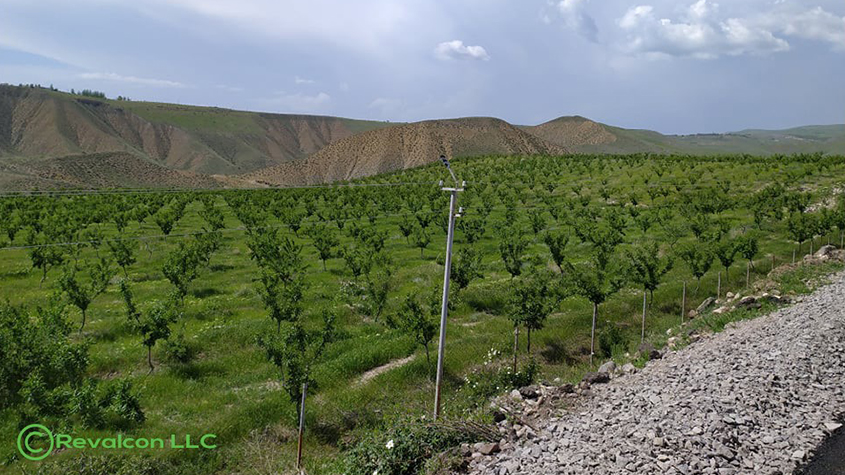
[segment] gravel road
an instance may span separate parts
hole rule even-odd
[[[592,395],[571,410],[559,412],[535,425],[537,432],[503,444],[501,452],[488,456],[475,455],[470,465],[470,473],[499,474],[789,474],[809,458],[829,433],[837,428],[835,420],[845,412],[845,274],[837,274],[830,283],[801,302],[768,315],[739,324],[719,334],[649,363],[644,370],[592,387]]]

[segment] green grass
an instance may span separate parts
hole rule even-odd
[[[197,350],[195,360],[184,364],[165,362],[161,343],[153,351],[157,369],[148,375],[144,347],[128,325],[116,284],[93,302],[85,331],[72,337],[90,342],[90,374],[102,378],[129,377],[139,392],[148,420],[130,433],[150,437],[211,432],[217,434],[220,448],[211,452],[146,451],[120,463],[101,451],[88,451],[94,460],[69,452],[52,455],[47,463],[14,461],[0,471],[84,472],[82,467],[103,464],[114,473],[268,473],[292,471],[296,447],[296,408],[279,385],[279,374],[254,341],[259,334],[276,331],[258,297],[255,280],[259,274],[241,231],[225,231],[222,247],[191,287],[180,322],[172,326]],[[342,302],[337,306],[340,340],[330,346],[314,373],[316,381],[307,403],[305,451],[307,473],[335,473],[345,445],[398,417],[420,417],[432,411],[433,385],[423,349],[401,334]],[[492,365],[505,365],[511,356],[512,326],[505,313],[511,279],[498,256],[497,222],[503,220],[503,205],[497,202],[483,239],[474,245],[483,256],[483,276],[458,295],[447,328],[444,410],[447,418],[476,414],[486,405],[464,389],[464,377],[485,370],[485,359],[492,348],[502,354]],[[669,204],[664,197],[649,198],[644,180],[695,189],[688,177],[697,177],[700,185],[730,178],[733,196],[741,197],[790,174],[797,176],[809,166],[801,162],[753,161],[725,158],[636,160],[606,157],[587,162],[571,157],[553,178],[552,200],[573,196],[570,186],[578,182],[596,205],[606,204],[597,191],[604,186],[614,190],[613,198],[622,201],[630,188],[639,194],[644,207]],[[566,299],[531,340],[543,380],[577,381],[589,366],[591,304],[575,295]],[[389,233],[385,248],[396,266],[387,312],[394,313],[409,292],[427,296],[442,285],[442,266],[437,263],[446,235],[434,224],[432,240],[421,259],[419,249],[408,245],[398,231],[400,218],[384,211],[375,226]],[[471,184],[460,200],[469,217],[480,204],[479,193],[504,170],[516,171],[507,180],[527,196],[520,207],[543,206],[540,195],[548,158],[481,157],[453,161],[456,173]],[[648,318],[649,336],[657,342],[679,323],[681,283],[689,283],[687,310],[715,292],[717,266],[705,276],[697,293],[686,265],[679,261],[656,292]],[[38,272],[31,270],[26,250],[0,250],[0,297],[15,305],[35,306],[56,290],[57,269],[40,286]],[[284,232],[304,246],[307,279],[306,308],[312,325],[320,309],[332,304],[344,282],[353,280],[340,258],[330,259],[325,272],[309,239]],[[181,238],[150,241],[150,252],[140,247],[129,275],[137,301],[144,307],[172,289],[160,270],[165,258]],[[614,358],[635,351],[638,344],[642,296],[638,289],[626,287],[600,307],[599,327],[617,326],[625,339]],[[752,278],[765,278],[772,254],[782,263],[790,259],[793,248],[780,221],[768,221]],[[442,176],[442,170],[431,166],[362,180],[366,182],[429,181]],[[16,417],[10,412],[0,415],[0,462],[13,459]],[[830,170],[801,175],[800,186],[822,193],[836,183],[830,176],[843,172],[841,163]],[[172,233],[196,232],[202,225],[199,201],[191,203]],[[414,354],[412,362],[360,385],[363,372]],[[735,234],[751,225],[748,209],[739,207],[722,213]],[[739,258],[721,291],[744,291],[744,265]],[[529,231],[531,242],[526,254],[552,267],[547,247]],[[632,227],[627,230],[626,243],[664,238],[657,227],[645,234]],[[133,222],[124,234],[137,236],[160,234],[150,218],[142,225]],[[590,248],[573,237],[568,257],[575,262],[586,260]],[[781,283],[786,291],[801,291],[802,282],[817,276],[790,274]],[[242,225],[219,198],[229,230]],[[456,250],[469,244],[459,231],[455,243]],[[113,435],[108,431],[77,431],[81,435]],[[526,184],[533,174],[540,176],[535,190]],[[527,211],[521,209],[517,219],[527,228]],[[107,235],[117,235],[112,223],[102,225]],[[84,249],[82,259],[95,258],[94,250]],[[563,227],[545,212],[550,227]],[[75,322],[81,317],[72,307],[68,312]]]

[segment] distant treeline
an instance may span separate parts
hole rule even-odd
[[[70,94],[83,96],[102,99],[108,99],[105,93],[100,91],[88,89],[84,89],[80,91],[76,91],[72,87]],[[21,83],[17,85],[22,88],[24,87],[28,87],[32,89],[49,89],[50,91],[61,92],[59,89],[55,88],[52,84],[48,87],[33,83],[27,84]],[[121,101],[130,101],[130,98],[123,96],[117,96],[116,100]]]

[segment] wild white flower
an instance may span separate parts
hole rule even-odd
[[[392,439],[386,443],[386,448],[388,449],[392,449],[394,446],[394,440]]]

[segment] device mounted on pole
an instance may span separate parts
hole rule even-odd
[[[441,402],[441,387],[443,371],[446,326],[448,311],[448,298],[450,278],[452,246],[454,234],[455,218],[459,216],[462,209],[456,213],[457,193],[464,190],[465,182],[459,183],[445,156],[441,155],[440,160],[450,173],[455,183],[455,187],[445,187],[441,181],[441,190],[450,192],[450,198],[449,219],[447,235],[447,244],[444,275],[444,282],[442,300],[440,328],[438,350],[435,396],[434,419],[439,418]]]

